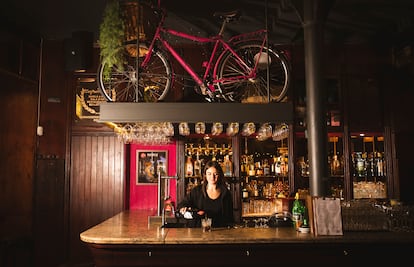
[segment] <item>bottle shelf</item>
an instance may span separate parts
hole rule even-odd
[[[384,155],[384,139],[381,134],[361,135],[354,134],[351,139],[352,143],[351,165],[351,170],[353,190],[353,199],[359,199],[368,198],[383,199],[387,198],[387,177],[385,165],[386,159]]]
[[[245,152],[240,156],[241,182],[242,209],[241,218],[268,217],[277,212],[282,212],[283,208],[283,200],[290,195],[290,190],[289,175],[287,138],[276,141],[269,139],[265,141],[259,141],[254,138],[244,138],[244,142],[241,143],[241,151]]]
[[[344,179],[345,176],[343,175],[329,175],[328,178],[337,179]],[[303,176],[301,175],[302,178],[310,178],[310,176],[308,175]]]
[[[286,179],[289,177],[286,175],[258,175],[260,176],[254,175],[255,176],[242,175],[243,178],[256,179],[274,179],[272,180],[277,179]]]
[[[184,156],[185,160],[184,165],[184,180],[185,194],[188,194],[192,188],[196,186],[202,182],[202,177],[205,164],[211,160],[219,162],[222,167],[226,179],[234,176],[232,158],[233,152],[230,138],[216,138],[206,139],[197,137],[195,138],[187,138],[184,144]]]

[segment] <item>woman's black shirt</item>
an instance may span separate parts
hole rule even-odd
[[[198,185],[192,189],[182,202],[179,203],[177,210],[183,207],[191,207],[192,210],[204,210],[206,214],[206,217],[212,218],[212,227],[223,227],[232,226],[234,222],[233,211],[233,203],[232,196],[228,188],[224,185],[220,187],[221,193],[219,197],[214,200],[208,197],[206,192],[202,193],[204,189],[202,185]],[[194,228],[200,226],[200,218],[196,218],[194,222]]]

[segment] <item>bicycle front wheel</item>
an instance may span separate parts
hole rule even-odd
[[[218,89],[226,101],[248,103],[257,103],[280,102],[285,98],[288,90],[290,78],[290,70],[288,61],[284,55],[270,48],[264,47],[261,53],[262,45],[257,43],[244,43],[235,48],[236,53],[242,58],[249,68],[253,69],[258,60],[257,70],[253,78],[247,78],[246,68],[231,52],[227,52],[221,57],[217,74],[217,80],[220,81],[217,85]]]
[[[142,60],[149,51],[144,44],[140,44],[138,50],[136,44],[127,44],[124,48],[124,65],[111,67],[104,61],[100,64],[97,75],[98,87],[105,99],[109,102],[157,102],[165,99],[171,87],[172,81],[172,69],[165,55],[158,51],[153,53],[150,60],[145,68],[137,67],[141,65]]]

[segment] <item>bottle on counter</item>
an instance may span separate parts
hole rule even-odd
[[[308,233],[310,232],[309,217],[307,209],[305,205],[303,207],[303,222],[299,228],[299,232],[304,233]]]
[[[300,200],[299,199],[299,194],[300,193],[296,192],[295,197],[295,199],[293,203],[292,212],[292,219],[295,229],[298,230],[301,226],[303,222],[304,212],[304,206]]]

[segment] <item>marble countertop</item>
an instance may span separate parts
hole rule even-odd
[[[414,243],[414,233],[380,231],[382,232],[344,232],[344,234],[339,236],[316,236],[311,233],[300,233],[289,227],[271,228],[246,228],[242,227],[226,228],[213,228],[211,232],[203,232],[201,228],[162,228],[160,224],[154,223],[149,223],[148,217],[152,215],[150,211],[133,210],[124,211],[85,231],[80,234],[80,239],[85,243],[106,245],[127,244],[143,245],[192,244],[220,244],[275,243],[313,243],[317,242],[328,243],[338,242],[339,243],[367,243],[374,242]]]

